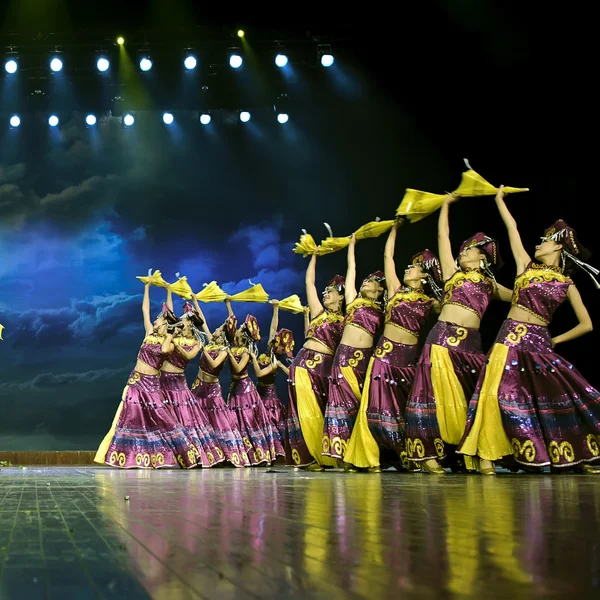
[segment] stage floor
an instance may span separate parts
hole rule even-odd
[[[452,598],[551,598],[600,597],[600,476],[500,475],[495,478],[472,475],[381,474],[305,473],[278,467],[273,469],[166,471],[122,471],[99,468],[3,468],[0,472],[0,599],[9,600],[114,598],[119,599],[223,599]]]

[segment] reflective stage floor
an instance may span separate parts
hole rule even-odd
[[[0,471],[0,599],[96,599],[217,599],[458,598],[600,598],[600,476],[499,475],[495,478],[472,475],[381,474],[305,473],[278,467],[274,469],[167,471],[120,471],[101,468],[5,468]]]

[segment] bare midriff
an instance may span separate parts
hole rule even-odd
[[[335,353],[324,344],[314,338],[310,338],[305,341],[304,348],[325,354],[332,355]]]
[[[438,320],[474,329],[479,329],[481,320],[479,316],[473,311],[458,305],[446,304],[441,311]]]
[[[199,369],[198,375],[198,379],[199,379],[204,382],[209,383],[215,383],[219,381],[219,380],[218,376],[216,376],[209,374],[205,372],[201,369]]]
[[[535,325],[546,326],[548,323],[540,318],[535,316],[534,315],[518,306],[512,306],[507,316],[507,318],[517,321],[523,322]]]
[[[167,372],[170,373],[184,373],[184,369],[179,368],[171,364],[169,361],[165,361],[161,367],[161,371]]]
[[[159,375],[160,371],[152,367],[146,363],[138,359],[135,366],[135,371],[143,374],[150,375]]]
[[[373,336],[364,330],[350,323],[345,325],[341,341],[340,343],[344,345],[356,348],[371,348],[373,345]]]
[[[387,323],[384,328],[383,335],[386,338],[394,342],[406,345],[416,345],[418,342],[418,336],[413,334],[390,323]]]

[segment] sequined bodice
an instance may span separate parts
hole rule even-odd
[[[248,350],[244,347],[233,347],[231,351],[235,359],[238,364],[240,363],[244,354]],[[234,373],[236,377],[240,378],[247,375],[250,364],[250,361],[248,361],[245,366],[240,372]],[[232,372],[233,374],[233,369]]]
[[[345,325],[351,324],[361,329],[374,336],[383,324],[384,318],[384,313],[374,301],[369,299],[359,296],[346,307]]]
[[[165,336],[153,335],[154,334],[146,336],[138,354],[138,360],[140,360],[152,368],[158,371],[168,356],[162,353],[162,345],[165,339]]]
[[[214,368],[210,365],[203,351],[199,363],[200,369],[205,373],[214,377],[218,377],[225,364],[225,361],[218,365],[218,367]],[[221,347],[215,344],[211,344],[206,346],[204,350],[207,351],[210,356],[213,360],[216,360],[221,351]]]
[[[178,337],[173,339],[173,343],[175,347],[172,353],[167,356],[167,361],[174,366],[181,369],[185,369],[189,361],[182,353],[177,350],[177,346],[181,347],[188,352],[191,351],[198,342],[194,337]]]
[[[555,311],[566,299],[569,287],[573,281],[564,275],[559,268],[530,262],[523,273],[516,278],[513,290],[512,305],[517,306],[537,317],[546,323],[550,323]]]
[[[470,269],[464,270],[460,269],[444,283],[444,293],[442,306],[447,304],[460,306],[477,314],[481,320],[493,296],[495,287],[493,280],[477,269]]]
[[[343,332],[344,322],[344,318],[342,314],[324,310],[311,321],[306,335],[306,339],[313,339],[322,343],[333,352],[338,348]]]
[[[274,385],[277,372],[277,369],[273,369],[269,374],[263,377],[258,377],[258,382],[263,386]],[[263,353],[257,358],[258,362],[261,369],[265,368],[272,364],[271,356]]]
[[[418,337],[421,328],[432,310],[434,300],[422,292],[409,289],[404,287],[400,287],[388,302],[385,315],[385,324],[389,323]]]

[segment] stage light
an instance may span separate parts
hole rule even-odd
[[[246,123],[244,122],[248,122],[250,120],[251,116],[250,112],[246,111],[241,111],[239,117],[240,121]]]
[[[86,125],[91,127],[92,126],[96,125],[97,121],[97,120],[96,116],[92,114],[88,114],[85,119]]]
[[[274,108],[278,122],[281,124],[287,123],[289,119],[289,112],[288,107],[289,103],[289,99],[287,94],[283,93],[278,96],[275,103]]]
[[[147,54],[142,54],[140,57],[139,65],[141,70],[145,72],[149,71],[152,67],[152,61],[149,55]]]
[[[174,117],[172,113],[165,112],[163,115],[163,122],[168,125],[172,124],[174,120]]]
[[[134,116],[132,114],[128,113],[123,116],[123,122],[124,126],[129,127],[130,127],[134,124],[135,120]]]
[[[21,122],[20,118],[16,115],[13,115],[10,119],[9,123],[12,128],[16,128],[20,126]]]
[[[243,38],[245,36],[245,32],[241,29],[237,31],[237,36],[241,38]]]
[[[242,57],[238,54],[232,54],[229,59],[229,63],[232,68],[237,69],[241,67],[243,63],[243,61]]]
[[[288,57],[284,54],[278,53],[275,58],[275,63],[277,67],[281,68],[285,67],[288,63]]]
[[[331,46],[327,44],[322,44],[317,47],[317,51],[320,59],[321,65],[324,67],[331,67],[334,63],[334,58],[331,50]]]
[[[192,55],[188,55],[184,60],[184,65],[187,70],[192,70],[196,68],[197,64],[197,59]]]
[[[210,124],[211,120],[211,115],[207,113],[203,113],[200,117],[200,122],[202,125],[206,125]]]
[[[51,115],[48,120],[48,123],[50,127],[54,127],[58,126],[59,122],[59,118],[55,115]]]
[[[7,73],[12,74],[16,73],[18,69],[18,63],[16,58],[8,58],[5,63],[5,69]]]
[[[100,56],[97,61],[97,67],[100,72],[104,72],[107,71],[110,65],[109,60],[104,56]]]
[[[50,65],[50,69],[54,72],[59,72],[61,71],[63,67],[63,63],[61,59],[57,57],[55,57],[51,59]]]
[[[279,113],[277,116],[277,120],[280,124],[284,124],[288,122],[289,118],[289,115],[286,113]]]
[[[117,39],[117,43],[118,45],[122,45],[126,42],[125,41],[123,37],[118,37]]]

